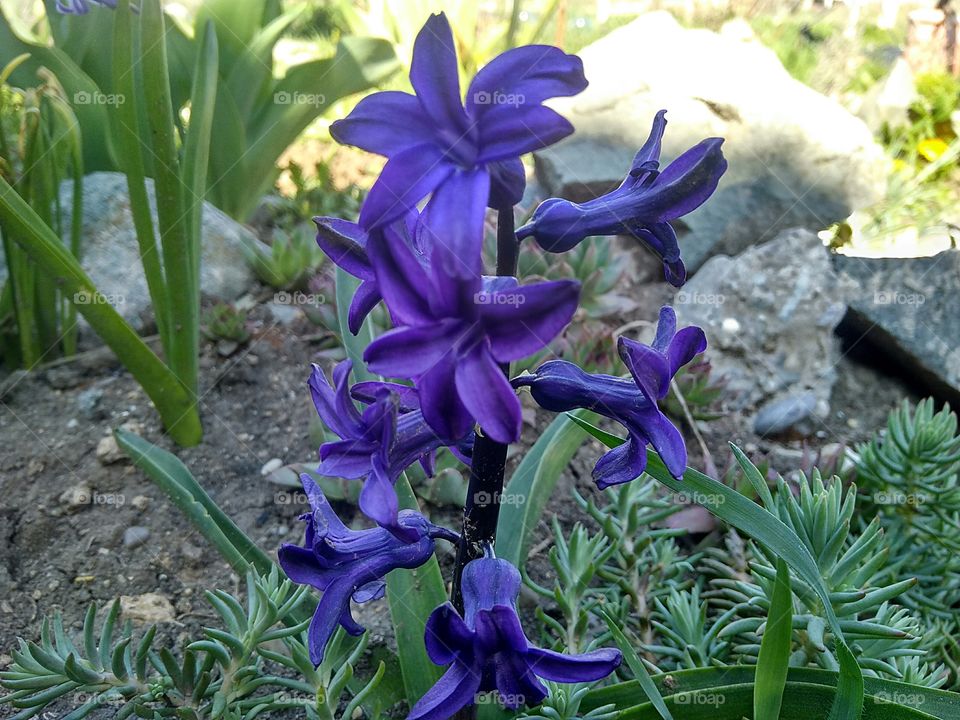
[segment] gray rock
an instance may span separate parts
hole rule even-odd
[[[138,329],[142,329],[144,317],[151,305],[132,220],[125,176],[120,173],[98,172],[85,176],[83,189],[84,207],[81,264],[99,289],[122,315]],[[201,291],[212,299],[231,301],[243,294],[256,279],[245,257],[245,248],[256,247],[260,242],[251,232],[207,202],[203,209],[201,264]],[[66,182],[61,186],[60,201],[65,213],[62,226],[69,227],[72,204],[72,182]],[[152,180],[146,179],[148,197],[155,214],[156,204]],[[0,278],[5,278],[7,273],[5,265],[0,257]]]
[[[132,526],[125,529],[123,536],[123,545],[132,548],[142,545],[149,539],[150,533],[149,528],[142,526]]]
[[[781,434],[793,428],[806,419],[815,411],[817,403],[817,397],[809,391],[777,398],[763,405],[758,412],[754,420],[753,428],[755,433],[762,436]]]
[[[870,89],[857,113],[874,132],[881,132],[885,126],[893,127],[907,125],[909,121],[908,110],[918,97],[912,71],[905,58],[900,57],[894,63],[887,77]]]
[[[957,302],[960,297],[960,250],[951,249],[930,257],[910,258],[866,258],[837,255],[833,257],[833,265],[839,275],[856,285],[858,291],[849,299],[849,309],[844,324],[854,336],[883,354],[902,369],[905,376],[926,386],[928,390],[956,404],[960,402],[960,314],[957,310]]]
[[[100,388],[95,386],[87,389],[78,394],[77,401],[78,408],[82,416],[88,419],[93,420],[101,419],[105,414],[101,404],[105,392]]]
[[[888,160],[864,123],[835,102],[789,76],[773,52],[759,43],[701,29],[684,29],[667,12],[648,13],[590,45],[581,52],[590,86],[577,97],[555,101],[552,105],[576,126],[575,135],[536,154],[538,178],[550,193],[582,201],[615,187],[624,177],[635,152],[646,139],[656,110],[667,107],[669,123],[664,140],[662,161],[667,162],[705,137],[722,136],[730,166],[713,199],[678,223],[685,262],[692,272],[715,253],[735,254],[752,245],[775,237],[783,229],[797,227],[820,230],[883,197]],[[683,62],[636,62],[624,71],[624,58],[634,57],[639,47],[647,58],[682,58]]]
[[[712,257],[675,297],[674,304],[681,324],[696,324],[704,329],[708,342],[707,354],[718,377],[726,377],[732,404],[740,409],[786,398],[811,396],[804,403],[814,402],[811,412],[822,419],[829,411],[829,401],[840,353],[838,340],[832,332],[844,315],[847,287],[833,272],[827,252],[816,236],[805,230],[790,230],[733,258],[725,256]]]

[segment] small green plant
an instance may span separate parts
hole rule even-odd
[[[349,719],[381,682],[386,668],[382,663],[369,681],[359,686],[340,711],[347,684],[354,680],[354,668],[367,643],[346,642],[347,635],[341,630],[324,662],[316,668],[308,657],[306,630],[309,620],[294,621],[312,594],[307,587],[292,585],[275,567],[265,577],[248,572],[246,605],[221,589],[205,593],[208,602],[220,617],[221,627],[205,627],[203,638],[187,643],[177,655],[166,647],[156,647],[157,626],[152,626],[137,640],[129,621],[119,628],[120,602],[114,601],[97,629],[97,605],[90,605],[83,624],[81,643],[71,640],[59,615],[43,620],[39,642],[20,640],[19,648],[13,651],[13,664],[0,674],[0,684],[7,692],[0,701],[16,711],[15,720],[37,717],[55,700],[73,702],[72,712],[63,716],[79,720],[99,708],[109,708],[116,719],[132,717],[251,720],[269,711],[296,710],[311,720]]]
[[[250,250],[249,261],[259,279],[274,289],[288,291],[307,289],[309,281],[318,271],[323,264],[325,257],[308,228],[301,225],[289,231],[279,229],[275,230],[269,251],[256,246]]]
[[[205,314],[202,328],[205,335],[212,340],[225,340],[241,344],[247,342],[250,337],[250,332],[247,326],[247,312],[238,308],[234,305],[220,302],[211,306]]]

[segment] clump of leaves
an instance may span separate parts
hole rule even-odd
[[[202,326],[203,333],[211,340],[224,340],[242,344],[249,340],[250,334],[247,324],[247,312],[230,303],[218,302],[205,311]]]
[[[315,216],[331,216],[343,218],[354,218],[358,213],[364,194],[360,186],[350,185],[343,189],[337,189],[330,158],[324,158],[316,162],[313,174],[308,174],[301,164],[291,160],[286,167],[287,173],[293,192],[284,196],[274,221],[278,225],[294,225],[304,221],[308,221]]]
[[[667,396],[661,400],[660,406],[664,413],[675,419],[686,419],[688,411],[692,419],[698,421],[712,421],[722,416],[717,405],[727,386],[724,379],[718,380],[712,377],[712,367],[705,355],[700,357],[681,369],[674,378],[675,385]]]
[[[258,278],[272,288],[284,291],[304,290],[308,285],[311,278],[319,271],[325,260],[325,256],[317,244],[311,229],[304,225],[300,225],[291,230],[275,229],[269,251],[255,245],[249,252],[249,260]]]
[[[311,591],[304,586],[295,586],[275,568],[266,576],[248,575],[246,606],[228,593],[218,590],[204,594],[223,625],[204,629],[204,638],[188,643],[178,656],[166,647],[157,648],[155,625],[136,641],[129,621],[119,628],[120,602],[114,602],[98,630],[96,605],[91,605],[84,619],[82,641],[78,645],[67,635],[60,615],[42,621],[40,642],[21,641],[9,669],[0,673],[0,685],[9,692],[0,701],[18,711],[13,720],[26,720],[38,716],[55,700],[75,705],[63,718],[78,720],[107,705],[118,719],[129,717],[251,720],[265,712],[291,709],[312,720],[347,718],[371,695],[385,673],[382,663],[370,681],[348,701],[343,712],[338,712],[347,685],[353,678],[353,669],[366,644],[346,642],[342,630],[318,669],[310,662],[306,634],[309,617],[297,622]]]

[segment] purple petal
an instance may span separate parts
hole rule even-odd
[[[385,393],[391,393],[396,395],[399,401],[398,409],[401,413],[413,411],[421,408],[417,389],[411,386],[393,382],[375,381],[366,381],[353,384],[351,388],[351,397],[365,404],[371,404],[376,401]]]
[[[325,590],[318,604],[308,629],[308,642],[311,662],[317,667],[322,663],[327,644],[339,624],[345,608],[349,609],[350,587],[344,582],[335,582]]]
[[[639,393],[635,384],[632,380],[605,375],[587,373],[572,363],[561,360],[553,360],[543,364],[532,374],[521,375],[513,379],[512,384],[516,387],[529,386],[536,402],[542,407],[553,412],[563,412],[578,408],[590,409],[610,417],[616,417],[621,410],[632,408],[636,405]]]
[[[311,506],[317,535],[322,537],[332,533],[339,534],[349,532],[335,512],[319,486],[307,473],[301,473],[300,479]]]
[[[346,118],[334,122],[330,127],[330,133],[337,142],[358,147],[370,152],[390,157],[411,147],[433,141],[434,134],[430,119],[423,111],[420,103],[416,96],[396,91],[386,91],[375,93],[361,99]],[[398,123],[397,118],[404,118]]]
[[[591,682],[607,677],[622,663],[622,654],[616,649],[602,649],[578,655],[567,655],[544,649],[532,648],[525,654],[532,670],[539,676],[545,679],[563,683]]]
[[[686,278],[686,271],[681,258],[676,232],[668,222],[662,222],[649,225],[633,225],[627,228],[630,233],[645,246],[661,258],[664,267],[665,277],[670,284],[676,287],[682,287]]]
[[[453,35],[445,14],[441,12],[430,16],[418,34],[414,44],[410,73],[410,80],[424,111],[440,128],[463,132],[468,125],[460,94],[459,79],[459,68]],[[395,123],[405,116],[399,115],[394,118]]]
[[[335,433],[342,438],[358,437],[362,432],[360,415],[350,399],[348,390],[349,376],[352,366],[351,361],[345,360],[337,365],[333,374],[335,388],[331,387],[319,366],[314,363],[308,382],[314,404],[318,414],[325,424]]]
[[[434,318],[429,305],[430,278],[411,248],[395,232],[373,232],[369,242],[369,247],[378,287],[392,314],[402,324],[420,324],[433,322]]]
[[[576,281],[562,280],[536,284],[487,294],[483,297],[487,302],[479,307],[481,319],[490,342],[492,354],[501,363],[523,358],[541,350],[560,334],[572,319],[578,306],[580,286]]]
[[[378,285],[375,281],[364,280],[356,289],[348,311],[348,329],[354,336],[359,332],[365,319],[382,298]]]
[[[676,332],[677,324],[676,314],[673,308],[667,305],[660,308],[655,338],[651,346],[662,354],[665,354]]]
[[[361,635],[365,632],[365,628],[357,623],[353,617],[349,603],[348,603],[341,614],[339,621],[340,626],[350,635],[355,636]]]
[[[456,382],[457,363],[457,354],[450,351],[437,361],[434,366],[417,378],[417,387],[420,395],[424,418],[428,424],[441,438],[460,438],[469,433],[474,424],[474,417],[468,410],[458,394]]]
[[[390,223],[415,208],[418,202],[436,189],[456,169],[437,146],[426,144],[409,148],[394,155],[386,164],[370,191],[361,209],[359,220],[360,225],[368,230]]]
[[[499,605],[513,607],[520,592],[521,578],[519,571],[508,561],[496,558],[483,557],[469,562],[464,569],[462,579],[462,591],[464,600],[465,616],[468,626],[480,610],[487,610]]]
[[[677,479],[681,479],[686,469],[687,453],[682,435],[673,423],[661,412],[655,407],[639,410],[629,424],[633,430],[640,432],[647,439],[657,452],[669,472]]]
[[[461,653],[465,653],[468,658],[472,655],[474,634],[466,625],[451,603],[447,602],[435,609],[428,618],[425,627],[425,644],[428,656],[436,665],[445,665],[451,663]]]
[[[490,175],[490,189],[488,205],[493,208],[511,207],[521,202],[526,185],[526,173],[522,161],[518,158],[509,158],[504,160],[488,163],[487,170]]]
[[[522,421],[520,403],[515,391],[494,358],[486,344],[479,343],[462,356],[456,370],[456,386],[460,399],[477,421],[485,434],[498,442],[508,444],[519,440]]]
[[[484,116],[479,130],[480,134],[479,142],[480,148],[478,162],[484,162],[514,158],[551,145],[575,132],[573,125],[556,111],[541,105],[528,105],[519,107],[500,106],[487,112]]]
[[[593,469],[592,476],[599,489],[603,490],[610,486],[633,481],[643,473],[646,465],[646,443],[632,437],[625,443],[610,450],[600,458]]]
[[[661,353],[649,346],[622,336],[618,340],[618,353],[630,372],[635,382],[649,402],[654,403],[668,393],[672,376],[666,357]]]
[[[383,598],[386,593],[386,583],[382,580],[376,580],[368,583],[357,589],[352,595],[353,602],[363,603]]]
[[[575,95],[585,89],[587,85],[582,62],[577,56],[566,54],[558,48],[544,45],[530,45],[506,51],[491,61],[476,74],[467,91],[466,106],[471,117],[478,118],[496,105],[499,97],[510,96],[523,103],[530,105],[538,104],[549,98]]]
[[[320,448],[320,453],[321,462],[317,470],[321,475],[349,479],[357,479],[363,477],[370,471],[370,458],[375,446],[367,441],[361,441],[351,438],[338,441],[324,443]]]
[[[661,221],[668,221],[690,213],[706,201],[713,193],[727,167],[721,148],[723,140],[719,138],[708,138],[686,151],[659,174],[643,204],[642,216]]]
[[[364,359],[371,371],[385,376],[410,378],[427,372],[433,367],[454,353],[455,346],[469,329],[455,321],[445,321],[419,327],[403,327],[386,332],[371,343],[364,352]],[[421,390],[421,403],[425,409],[429,405]]]
[[[422,216],[422,232],[427,236],[431,249],[431,264],[435,269],[435,276],[440,272],[455,278],[472,278],[480,275],[482,267],[481,253],[484,229],[484,219],[489,196],[490,178],[485,168],[475,168],[470,170],[459,170],[447,178],[436,190],[424,210]]]
[[[337,265],[353,276],[366,280],[372,280],[374,276],[366,253],[367,233],[358,224],[333,217],[313,217],[318,231],[316,238],[317,243],[326,255]]]
[[[370,473],[364,482],[360,494],[358,504],[366,516],[373,520],[379,525],[386,528],[392,528],[397,526],[397,518],[399,510],[399,503],[392,479],[388,476],[384,467],[378,458],[374,457]]]
[[[547,689],[536,676],[523,655],[505,654],[496,661],[495,672],[495,680],[501,704],[506,708],[516,710],[522,705],[535,706],[541,703],[548,695]]]
[[[653,164],[658,164],[661,151],[662,139],[667,123],[665,118],[666,110],[659,110],[655,116],[649,137],[634,157],[631,167],[630,176],[638,177],[645,173]]]
[[[309,585],[318,589],[322,590],[328,586],[331,580],[329,570],[319,564],[312,549],[286,543],[281,545],[278,554],[279,564],[289,579],[295,583]]]
[[[706,338],[702,329],[696,326],[687,326],[676,333],[667,350],[668,360],[671,374],[675,375],[680,368],[688,363],[697,355],[705,351],[707,346]]]
[[[437,683],[416,703],[407,716],[407,720],[448,720],[460,710],[474,702],[475,696],[480,687],[482,671],[465,663],[454,662]]]

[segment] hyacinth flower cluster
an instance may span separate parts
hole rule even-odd
[[[671,473],[680,478],[687,464],[683,436],[657,407],[678,370],[706,348],[703,332],[694,327],[679,328],[672,308],[663,307],[652,345],[620,337],[617,348],[629,377],[590,374],[561,359],[550,359],[531,372],[513,378],[509,364],[543,351],[564,332],[577,310],[580,287],[572,280],[520,284],[515,274],[522,239],[531,238],[548,251],[564,252],[588,236],[630,235],[661,257],[668,282],[680,285],[686,277],[671,221],[697,208],[713,193],[726,167],[719,139],[706,139],[660,171],[659,160],[666,119],[661,111],[622,186],[593,201],[578,205],[556,197],[543,202],[526,225],[514,231],[514,207],[524,194],[525,176],[520,156],[561,140],[574,131],[568,121],[542,103],[551,98],[579,94],[586,86],[581,60],[550,46],[528,46],[506,51],[479,71],[461,98],[453,33],[443,13],[430,17],[416,39],[409,75],[414,94],[392,91],[372,94],[330,129],[335,139],[388,158],[357,219],[316,217],[318,243],[334,263],[360,281],[348,312],[348,329],[356,335],[372,309],[383,303],[393,327],[372,340],[362,354],[367,371],[385,380],[351,383],[352,363],[344,360],[329,378],[315,366],[308,385],[319,416],[338,438],[319,447],[319,474],[360,481],[359,509],[374,524],[358,531],[346,528],[312,480],[303,478],[310,504],[304,545],[283,545],[279,560],[289,576],[322,592],[309,632],[311,659],[318,664],[336,627],[356,635],[364,630],[351,616],[350,605],[383,598],[389,571],[419,567],[433,557],[438,539],[457,545],[450,600],[425,619],[424,647],[431,661],[448,669],[423,698],[411,698],[410,718],[443,720],[473,704],[481,693],[496,692],[506,708],[539,704],[548,694],[542,680],[573,683],[598,681],[612,674],[623,660],[615,648],[570,655],[530,645],[515,607],[522,580],[517,568],[496,556],[494,546],[507,445],[519,441],[522,423],[519,393],[526,387],[540,407],[558,413],[582,407],[624,425],[629,440],[599,459],[593,474],[600,489],[636,479],[644,470],[648,444],[658,453]],[[402,509],[395,486],[407,468],[419,462],[428,475],[441,448],[447,448],[470,469],[466,508],[459,532],[434,525],[417,511]],[[496,274],[485,274],[482,250],[486,210],[498,213]]]

